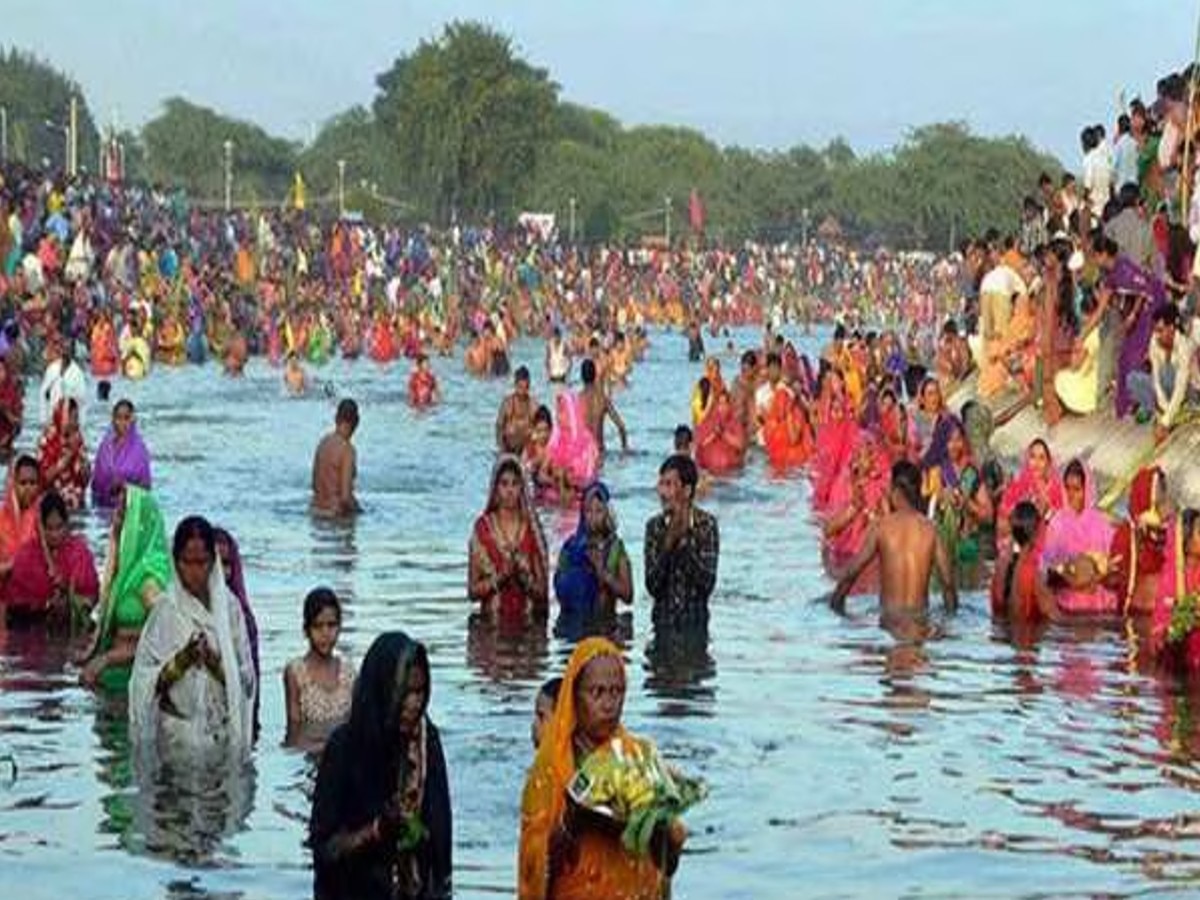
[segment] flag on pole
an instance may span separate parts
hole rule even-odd
[[[689,216],[689,222],[693,232],[699,235],[703,233],[705,222],[705,211],[703,203],[697,189],[693,188],[690,193],[688,206]]]
[[[294,175],[293,194],[293,202],[295,210],[302,211],[305,209],[305,185],[301,173],[297,170]]]

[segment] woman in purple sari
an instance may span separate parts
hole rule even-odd
[[[1129,299],[1118,306],[1122,311],[1123,326],[1117,364],[1116,411],[1118,417],[1123,417],[1131,411],[1134,403],[1128,388],[1128,377],[1142,366],[1147,359],[1153,330],[1153,317],[1156,310],[1168,300],[1165,287],[1161,281],[1145,271],[1128,257],[1120,254],[1117,245],[1110,238],[1101,238],[1096,245],[1097,262],[1106,273],[1104,283],[1106,288]]]
[[[151,486],[151,465],[149,453],[136,427],[134,406],[128,399],[122,399],[113,407],[112,426],[104,437],[98,449],[92,476],[93,505],[99,508],[115,508],[119,502],[122,490],[126,484],[135,484],[148,490]]]
[[[260,677],[259,634],[257,623],[249,601],[244,578],[244,572],[238,544],[230,532],[223,528],[217,526],[214,531],[216,549],[228,589],[238,600],[246,626],[252,664],[256,679]],[[259,712],[260,708],[259,691],[254,698],[253,713],[253,733],[256,738],[260,730]]]

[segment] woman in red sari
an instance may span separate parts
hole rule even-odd
[[[94,560],[85,538],[70,532],[67,505],[58,493],[51,491],[40,498],[38,531],[17,550],[3,596],[10,614],[31,618],[50,616],[62,621],[69,621],[72,599],[90,608],[99,596],[99,581]]]
[[[1127,516],[1116,527],[1109,550],[1109,568],[1106,585],[1117,594],[1120,610],[1126,614],[1149,614],[1155,607],[1167,549],[1167,526],[1170,516],[1170,506],[1165,475],[1157,466],[1142,468],[1131,482],[1127,507]]]
[[[813,435],[810,421],[802,400],[789,388],[781,386],[775,390],[763,424],[763,441],[770,464],[775,468],[784,470],[803,466],[808,462],[813,450]]]
[[[847,467],[852,453],[859,440],[859,430],[846,391],[845,379],[837,369],[829,368],[821,376],[816,409],[816,438],[811,470],[813,485],[813,510],[820,512],[830,509],[832,492],[840,472]]]
[[[699,467],[715,474],[724,474],[742,468],[747,445],[746,430],[726,390],[722,387],[712,401],[708,412],[697,425],[695,431],[695,458]]]
[[[17,372],[6,355],[0,362],[0,460],[6,460],[11,456],[14,442],[21,429],[23,417],[23,405],[22,388]]]
[[[87,487],[90,480],[90,468],[89,457],[79,425],[79,408],[74,398],[64,398],[58,402],[39,443],[39,462],[43,490],[57,490],[71,511],[83,508]]]
[[[504,622],[524,621],[527,616],[544,617],[548,610],[548,571],[546,546],[540,523],[530,504],[523,470],[517,457],[506,454],[500,457],[493,471],[487,506],[475,523],[469,545],[468,592],[470,597],[480,603],[484,612],[496,615]]]
[[[1045,520],[1064,506],[1062,480],[1055,466],[1048,446],[1044,440],[1039,438],[1032,441],[1027,449],[1024,462],[1021,469],[1004,491],[997,517],[997,531],[1003,538],[1011,533],[1009,520],[1017,504],[1024,501],[1033,502]]]
[[[1157,656],[1163,665],[1194,676],[1200,673],[1200,630],[1193,629],[1182,641],[1172,642],[1168,640],[1174,605],[1185,597],[1196,597],[1200,592],[1200,513],[1193,509],[1186,509],[1171,524],[1166,542],[1166,554],[1158,586],[1152,626],[1152,645]]]

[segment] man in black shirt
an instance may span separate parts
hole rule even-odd
[[[708,602],[716,583],[719,552],[719,531],[715,517],[693,505],[699,473],[692,459],[682,455],[672,455],[660,467],[658,491],[664,511],[647,521],[645,543],[645,586],[654,599],[653,618],[656,623],[664,621],[680,624],[691,624],[707,622]]]

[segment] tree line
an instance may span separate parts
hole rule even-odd
[[[722,240],[797,239],[832,217],[850,239],[899,247],[939,249],[989,228],[1016,229],[1021,198],[1031,192],[1041,171],[1058,177],[1060,164],[1019,136],[985,139],[956,121],[916,128],[888,152],[860,156],[841,138],[819,148],[802,145],[772,152],[719,146],[695,129],[671,126],[625,126],[606,112],[565,101],[549,72],[521,58],[510,38],[479,22],[456,22],[401,56],[376,79],[374,99],[332,117],[309,144],[274,137],[260,127],[178,97],[167,98],[160,113],[139,130],[122,134],[127,177],[183,187],[193,199],[215,201],[223,195],[225,141],[230,141],[235,203],[278,202],[288,197],[300,172],[310,203],[333,203],[341,192],[347,208],[437,224],[513,221],[521,211],[554,213],[565,235],[574,219],[576,238],[586,241],[628,240],[665,231],[688,234],[688,195],[698,191],[706,211],[706,237]],[[0,54],[0,104],[18,124],[61,115],[76,84],[26,53]],[[57,160],[45,136],[26,126],[19,143],[10,140],[10,158]],[[99,136],[83,102],[80,118],[88,148]],[[95,159],[94,148],[79,157]]]

